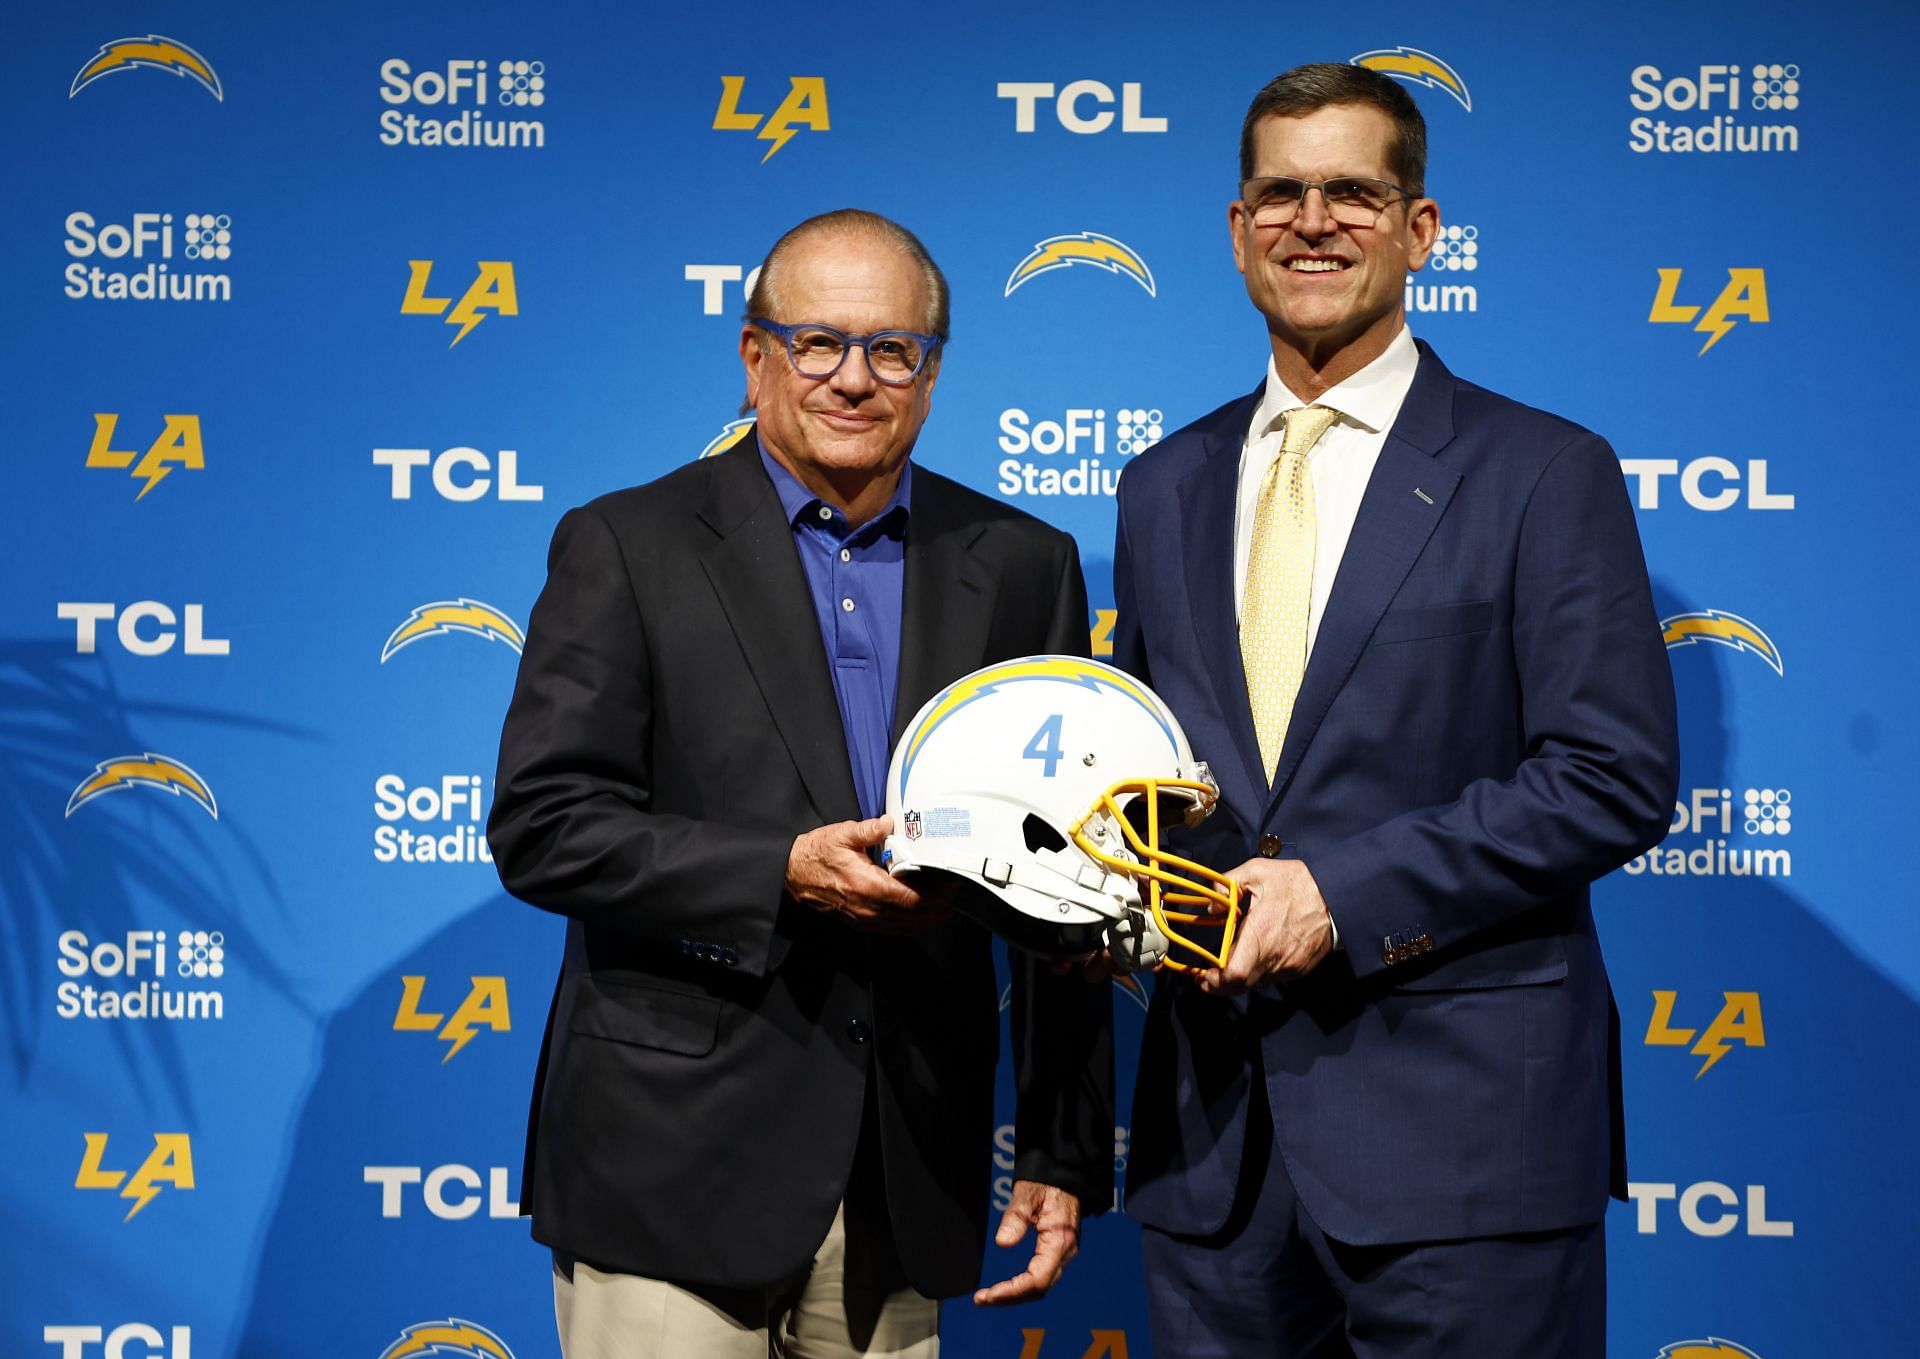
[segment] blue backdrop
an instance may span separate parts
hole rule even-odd
[[[1612,1354],[1640,1359],[1908,1352],[1916,1203],[1909,1172],[1920,961],[1900,792],[1920,755],[1909,685],[1916,648],[1888,609],[1914,578],[1903,476],[1912,325],[1898,299],[1916,207],[1913,104],[1886,72],[1920,29],[1910,6],[1381,4],[1320,19],[1265,5],[738,10],[470,2],[309,9],[219,2],[182,8],[116,3],[17,10],[4,113],[5,566],[0,685],[4,1214],[12,1240],[0,1282],[0,1353],[73,1359],[296,1359],[431,1351],[487,1359],[555,1356],[546,1263],[516,1213],[524,1107],[562,927],[504,896],[480,846],[497,736],[551,527],[565,508],[690,460],[734,431],[743,380],[734,354],[747,272],[786,225],[840,205],[878,209],[920,232],[954,283],[954,337],[919,459],[1075,532],[1087,565],[1096,655],[1110,629],[1111,479],[1141,448],[1259,380],[1266,340],[1232,266],[1225,230],[1240,113],[1265,79],[1298,61],[1363,59],[1419,83],[1445,250],[1410,286],[1411,324],[1460,374],[1588,424],[1613,440],[1635,494],[1684,714],[1683,794],[1666,844],[1600,885],[1598,911],[1626,1031],[1632,1200],[1611,1217]],[[948,1353],[1021,1359],[1146,1355],[1135,1228],[1110,1214],[1049,1300],[1016,1313],[945,1309]],[[1117,992],[1123,1122],[1144,996]]]

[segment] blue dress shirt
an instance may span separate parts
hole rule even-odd
[[[904,541],[909,511],[911,464],[904,464],[894,495],[876,516],[850,532],[845,514],[816,497],[762,447],[761,456],[792,530],[796,549],[805,572],[840,711],[853,780],[863,817],[878,817],[884,808],[898,677],[904,593]]]

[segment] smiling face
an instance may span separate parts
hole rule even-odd
[[[750,324],[741,332],[741,352],[761,445],[811,492],[841,507],[856,525],[885,504],[928,414],[938,369],[938,351],[910,385],[893,387],[875,381],[863,350],[851,348],[835,374],[819,380],[796,373],[782,342]],[[860,233],[824,232],[795,243],[782,263],[775,321],[785,324],[822,323],[854,335],[889,330],[924,331],[929,319],[928,285],[922,268],[898,246]]]
[[[1297,395],[1314,395],[1351,375],[1383,352],[1402,326],[1405,275],[1423,266],[1439,226],[1438,207],[1429,199],[1395,200],[1371,227],[1342,226],[1329,216],[1321,192],[1311,189],[1295,220],[1283,227],[1256,228],[1243,202],[1232,203],[1229,216],[1234,255],[1252,301],[1266,318],[1279,373]],[[1314,182],[1351,175],[1394,181],[1386,160],[1395,125],[1385,111],[1367,104],[1335,104],[1298,117],[1270,116],[1255,127],[1253,176],[1287,176]]]

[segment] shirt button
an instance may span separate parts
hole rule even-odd
[[[871,1029],[867,1022],[862,1019],[856,1018],[849,1021],[847,1028],[847,1034],[850,1041],[857,1045],[863,1045],[869,1042],[871,1037]]]
[[[1272,858],[1279,856],[1282,845],[1280,837],[1271,833],[1261,835],[1258,844],[1258,851],[1261,857]]]
[[[840,552],[839,557],[842,562],[850,562],[851,558],[851,554],[850,549],[843,548]]]
[[[849,597],[841,601],[842,612],[851,613],[855,611],[855,602]]]
[[[821,505],[818,510],[818,518],[823,521],[831,520],[832,516],[832,511],[829,506]]]

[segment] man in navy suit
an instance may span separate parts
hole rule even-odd
[[[1222,787],[1221,809],[1191,836],[1187,850],[1243,883],[1248,914],[1225,964],[1157,986],[1136,1091],[1128,1208],[1143,1224],[1155,1356],[1604,1355],[1604,1211],[1625,1188],[1617,1018],[1589,904],[1589,885],[1664,834],[1678,771],[1672,686],[1632,512],[1614,454],[1595,434],[1460,380],[1407,331],[1401,298],[1440,229],[1439,207],[1424,195],[1425,123],[1403,87],[1359,66],[1311,65],[1280,75],[1253,100],[1241,136],[1241,194],[1228,210],[1234,255],[1272,344],[1263,386],[1181,430],[1130,466],[1119,487],[1116,659],[1166,698]]]

